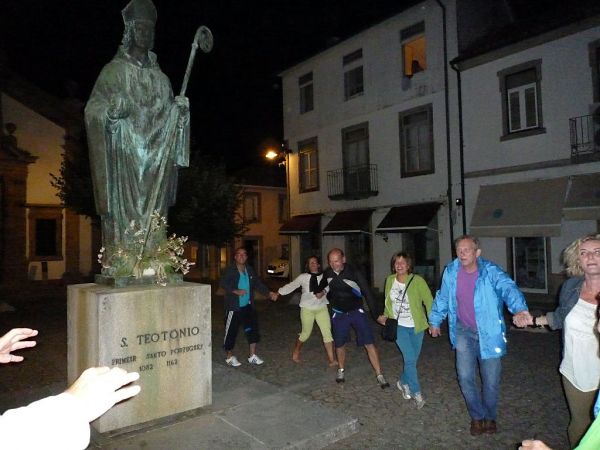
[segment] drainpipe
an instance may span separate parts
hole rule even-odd
[[[449,218],[450,234],[450,242],[451,256],[454,251],[454,236],[452,214],[453,203],[452,194],[452,174],[450,136],[449,100],[449,95],[448,91],[449,87],[448,64],[447,26],[446,9],[445,5],[439,0],[435,0],[442,10],[443,28],[444,71],[444,85],[445,107],[446,134],[447,158],[447,191]]]
[[[462,204],[462,235],[466,234],[466,206],[464,168],[464,142],[463,125],[462,102],[462,82],[460,70],[456,64],[451,64],[452,69],[456,72],[457,80],[458,113],[459,127],[459,150],[460,172],[460,185]]]

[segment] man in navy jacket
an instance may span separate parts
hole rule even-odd
[[[252,267],[246,264],[248,257],[246,249],[241,247],[236,249],[234,257],[235,263],[226,268],[220,280],[220,286],[224,289],[225,331],[224,342],[223,346],[226,353],[226,362],[229,366],[236,367],[242,365],[233,354],[237,333],[240,325],[243,326],[249,345],[248,363],[260,366],[264,362],[256,353],[256,345],[260,339],[257,316],[254,306],[254,289],[267,296],[273,301],[277,300],[277,293],[269,291],[268,287],[261,281]]]

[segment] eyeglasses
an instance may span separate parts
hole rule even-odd
[[[598,248],[591,251],[585,250],[581,250],[579,254],[580,257],[583,258],[593,257],[596,258],[600,258],[600,248]]]

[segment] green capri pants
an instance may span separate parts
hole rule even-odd
[[[333,341],[331,330],[331,322],[327,306],[324,306],[318,309],[300,308],[301,309],[300,313],[302,328],[298,338],[301,342],[306,342],[310,336],[315,322],[315,320],[320,328],[324,344]]]

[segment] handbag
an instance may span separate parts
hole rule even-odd
[[[397,338],[397,332],[399,313],[399,311],[396,318],[387,318],[386,322],[381,331],[381,335],[382,339],[391,342],[395,342]],[[413,275],[409,281],[403,293],[402,297],[401,302],[403,301],[405,297],[409,287],[414,277]]]

